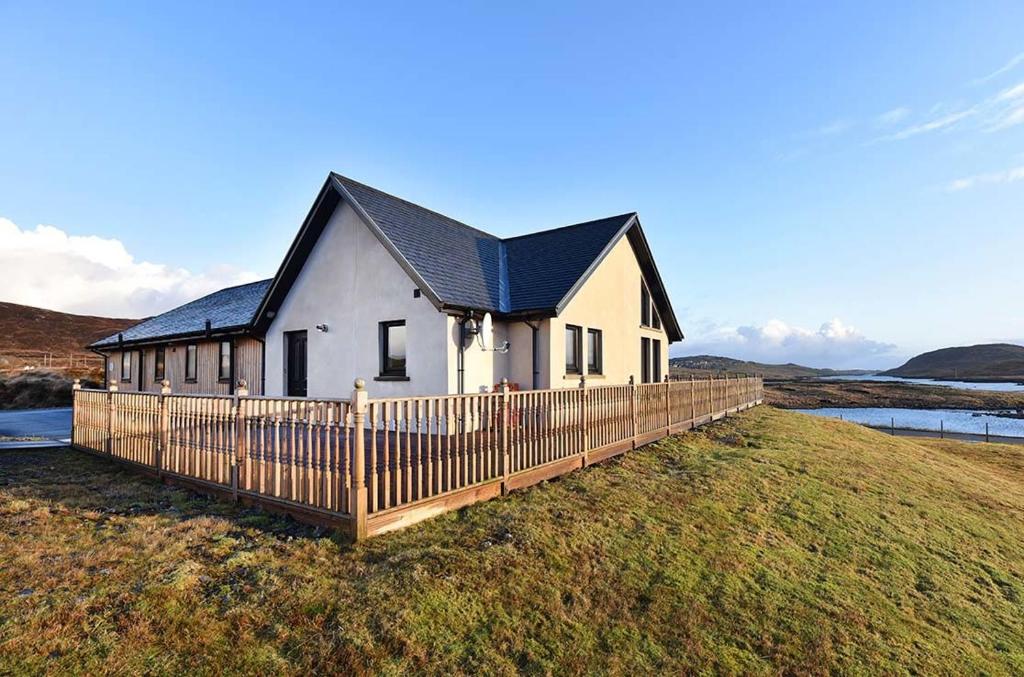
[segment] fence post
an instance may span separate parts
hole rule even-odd
[[[249,393],[246,380],[239,379],[234,390],[233,401],[233,407],[235,418],[235,452],[231,466],[231,478],[233,499],[237,502],[239,489],[243,484],[242,471],[247,453],[246,420],[242,398],[247,397]]]
[[[695,390],[695,380],[692,372],[690,375],[690,390],[691,412],[691,417],[690,421],[691,425],[691,429],[696,429],[696,423]]]
[[[159,398],[159,429],[158,433],[159,437],[155,458],[155,463],[159,478],[163,479],[163,473],[164,457],[170,445],[170,427],[169,400],[167,396],[171,394],[170,381],[166,379],[161,381],[161,388]]]
[[[723,403],[724,417],[727,418],[728,417],[730,400],[729,397],[729,382],[728,373],[726,373],[724,377],[724,398]]]
[[[363,379],[357,378],[354,382],[354,388],[350,400],[352,415],[354,442],[354,455],[352,465],[353,474],[349,508],[351,523],[351,537],[356,541],[365,539],[367,535],[367,517],[368,509],[367,500],[365,442],[365,422],[368,397]]]
[[[107,430],[107,434],[105,444],[105,452],[112,455],[113,449],[114,421],[116,415],[115,410],[115,406],[113,395],[117,392],[118,387],[116,382],[111,382],[109,386],[107,395],[108,403]]]
[[[714,414],[714,391],[713,384],[714,382],[713,375],[709,375],[709,384],[708,388],[709,398],[709,421],[713,420]]]
[[[511,473],[510,438],[510,398],[509,391],[510,389],[508,379],[503,377],[500,384],[501,400],[501,436],[502,466],[501,470],[503,481],[503,494],[507,491],[506,487]]]
[[[665,387],[665,419],[666,437],[671,435],[671,384],[667,375],[664,377]]]
[[[579,389],[580,387],[580,421],[581,429],[580,439],[582,458],[582,466],[586,467],[589,463],[588,453],[590,449],[589,405],[589,394],[587,388],[585,375],[581,375]]]
[[[76,433],[79,407],[78,406],[78,393],[81,389],[80,379],[76,378],[73,382],[72,389],[72,446],[76,445]]]
[[[629,384],[631,387],[631,415],[632,437],[632,448],[637,449],[638,415],[638,391],[634,376],[630,376]]]

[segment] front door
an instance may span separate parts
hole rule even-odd
[[[307,393],[307,332],[303,331],[285,332],[285,363],[287,396],[298,397],[305,397]]]

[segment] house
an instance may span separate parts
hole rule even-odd
[[[374,393],[383,397],[490,391],[503,377],[520,389],[576,387],[584,374],[591,383],[659,382],[668,374],[668,345],[683,337],[636,212],[503,239],[332,172],[327,179],[273,279],[225,289],[145,321],[89,347],[107,357],[107,378],[124,390],[155,391],[165,377],[174,392],[232,393],[236,381],[246,379],[251,393],[278,396],[337,397],[347,393],[355,377],[367,378]]]

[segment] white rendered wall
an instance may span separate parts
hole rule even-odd
[[[278,311],[266,335],[266,393],[271,396],[285,395],[284,331],[307,330],[308,372],[307,397],[348,397],[355,377],[365,378],[371,396],[382,397],[438,394],[449,392],[446,335],[447,318],[424,296],[413,298],[416,285],[350,206],[343,201],[334,212],[281,307]],[[408,381],[374,381],[379,372],[379,321],[406,320]],[[325,333],[315,330],[316,324],[328,324],[329,331]]]

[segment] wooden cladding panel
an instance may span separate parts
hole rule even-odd
[[[197,351],[196,378],[194,382],[185,380],[186,347],[189,342],[164,345],[165,357],[165,379],[170,381],[172,392],[178,394],[228,395],[232,393],[231,381],[220,381],[219,376],[219,341],[196,341]],[[160,393],[161,387],[160,380],[155,378],[156,346],[128,350],[132,353],[132,375],[129,381],[121,381],[122,352],[116,351],[111,352],[109,362],[114,369],[108,372],[108,380],[118,383],[120,391]],[[249,337],[234,338],[234,380],[245,379],[251,395],[262,395],[262,345],[260,341]],[[139,384],[139,368],[137,362],[141,353],[143,359],[141,388]]]

